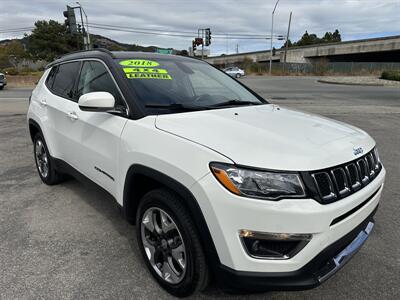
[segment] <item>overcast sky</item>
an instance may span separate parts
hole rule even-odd
[[[276,0],[159,0],[132,0],[128,1],[100,0],[80,0],[89,17],[89,22],[104,24],[171,31],[184,31],[196,33],[198,28],[210,27],[214,34],[236,33],[269,34],[271,25],[271,13]],[[290,40],[297,40],[306,31],[322,35],[327,31],[339,30],[344,40],[348,40],[400,34],[400,0],[325,0],[321,1],[313,0],[280,0],[275,13],[274,32],[278,34],[286,34],[290,10],[293,12]],[[0,32],[7,29],[33,26],[34,21],[41,19],[47,20],[52,19],[63,22],[64,18],[62,14],[66,4],[74,5],[74,1],[8,0],[0,0]],[[168,47],[173,47],[177,49],[187,49],[191,43],[191,37],[177,37],[148,35],[104,30],[91,28],[91,32],[104,35],[121,42]],[[269,42],[265,40],[236,40],[212,37],[211,54],[235,53],[237,43],[241,52],[269,49]],[[24,33],[0,33],[0,39],[19,37]],[[282,41],[277,41],[273,44],[277,47],[282,46]]]

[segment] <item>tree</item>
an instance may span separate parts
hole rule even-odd
[[[189,54],[187,50],[181,50],[178,54],[178,55],[185,56],[189,56]]]
[[[293,45],[293,44],[289,38],[286,42],[285,40],[285,42],[281,48],[282,49],[286,48],[286,44],[288,44],[288,47],[292,47]]]
[[[12,66],[15,68],[17,68],[18,63],[22,61],[27,55],[20,41],[16,40],[12,40],[11,42],[8,42],[4,45],[0,47],[0,66],[4,67],[8,67]]]
[[[341,42],[341,35],[338,30],[337,28],[332,35],[332,41],[335,42]]]
[[[27,50],[33,60],[39,60],[52,61],[57,57],[66,53],[79,49],[79,39],[67,32],[66,26],[56,21],[52,20],[46,21],[44,20],[35,22],[35,27],[30,35],[26,35],[27,43]]]
[[[318,44],[328,43],[341,42],[341,36],[337,28],[333,33],[331,32],[326,32],[324,36],[320,38],[315,34],[311,33],[310,35],[307,30],[300,39],[292,44],[289,39],[289,47],[304,46]],[[286,45],[286,42],[282,47],[283,49]]]
[[[323,38],[322,39],[323,42],[327,42],[328,43],[333,41],[333,34],[330,32],[326,32]]]

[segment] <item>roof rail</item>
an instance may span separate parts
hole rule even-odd
[[[108,49],[102,48],[94,48],[96,49],[85,50],[81,50],[70,52],[60,56],[56,57],[55,60],[47,65],[46,65],[45,69],[47,69],[55,64],[57,60],[61,59],[70,55],[76,54],[79,53],[83,53],[88,52],[97,51],[105,53],[109,55],[113,58],[115,58],[114,54],[110,51]]]
[[[93,48],[95,49],[85,50],[79,50],[70,52],[62,55],[56,58],[56,59],[60,59],[73,54],[89,52],[96,51],[102,52],[107,54],[114,58],[115,58],[113,53],[107,49],[103,48]]]

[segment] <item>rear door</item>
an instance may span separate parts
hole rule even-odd
[[[120,146],[120,137],[123,129],[128,119],[126,117],[105,112],[91,112],[79,110],[78,100],[81,95],[92,92],[102,91],[111,93],[114,97],[116,102],[116,110],[126,110],[127,108],[122,95],[112,75],[109,70],[103,62],[96,60],[88,60],[83,62],[77,84],[74,99],[67,113],[69,115],[68,140],[72,142],[68,151],[68,162],[79,171],[114,195],[116,195],[116,182],[118,166],[118,150]]]
[[[51,143],[55,157],[64,160],[68,162],[68,158],[71,144],[71,136],[69,135],[69,131],[71,124],[70,117],[68,113],[72,104],[74,103],[74,96],[75,86],[81,65],[81,61],[75,61],[73,62],[67,62],[53,67],[48,76],[46,82],[47,91],[42,93],[40,99],[40,105],[46,109],[46,127],[50,134],[49,142]]]

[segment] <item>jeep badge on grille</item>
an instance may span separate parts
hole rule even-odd
[[[357,147],[359,148],[353,148],[353,152],[355,156],[356,156],[363,153],[363,148],[361,147]]]

